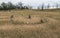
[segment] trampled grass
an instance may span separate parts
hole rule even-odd
[[[60,10],[52,10],[54,11],[50,10],[46,10],[42,11],[38,10],[13,10],[9,11],[0,11],[0,38],[60,38],[60,12],[59,14]],[[12,16],[10,15],[14,15],[13,22],[10,17]],[[29,15],[31,15],[31,19],[28,18]]]

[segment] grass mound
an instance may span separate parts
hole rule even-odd
[[[31,10],[12,10],[11,12],[9,11],[0,11],[0,38],[60,38],[60,12],[59,14],[60,10],[48,11],[50,10],[39,11],[41,10],[37,11],[34,10],[35,11]],[[13,21],[9,18],[11,17],[9,16],[14,15]],[[30,14],[30,15],[29,16],[29,14]],[[2,18],[3,18],[3,19],[2,20]]]

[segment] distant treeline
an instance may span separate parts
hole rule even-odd
[[[28,5],[24,5],[24,3],[20,2],[16,3],[18,4],[14,4],[10,2],[7,3],[3,2],[0,4],[0,10],[7,10],[18,9],[22,9],[20,10],[25,9],[32,9],[32,6]],[[49,3],[46,7],[44,3],[41,5],[37,6],[37,9],[41,10],[40,9],[42,10],[47,9],[51,9],[49,8],[51,7]],[[57,2],[56,4],[53,8],[54,10],[54,8],[58,9],[59,8],[59,4]]]
[[[9,3],[2,2],[0,6],[0,10],[7,10],[18,9],[31,9],[32,7],[28,5],[26,6],[24,6],[22,2],[18,2],[17,4],[12,4],[14,3],[8,2]]]

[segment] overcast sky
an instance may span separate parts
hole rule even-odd
[[[46,4],[51,3],[51,4],[54,3],[59,3],[60,1],[58,0],[0,0],[0,3],[5,2],[11,1],[12,3],[23,2],[24,4],[28,4],[33,6],[37,6],[42,3]]]
[[[51,2],[49,1],[56,2],[60,0],[0,0],[0,2],[6,2],[10,1],[15,3],[21,1],[25,3],[40,3],[47,2]]]

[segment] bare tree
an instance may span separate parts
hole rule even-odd
[[[39,11],[40,7],[40,6],[38,6],[37,8]]]
[[[28,5],[27,4],[28,9],[32,9],[32,6]]]
[[[56,3],[56,7],[57,9],[59,5],[57,4],[59,3]]]
[[[44,2],[41,7],[42,9],[43,11],[44,9]]]
[[[48,10],[50,6],[50,5],[49,3],[47,6]]]
[[[18,2],[18,6],[21,10],[23,7],[23,3],[22,2]]]

